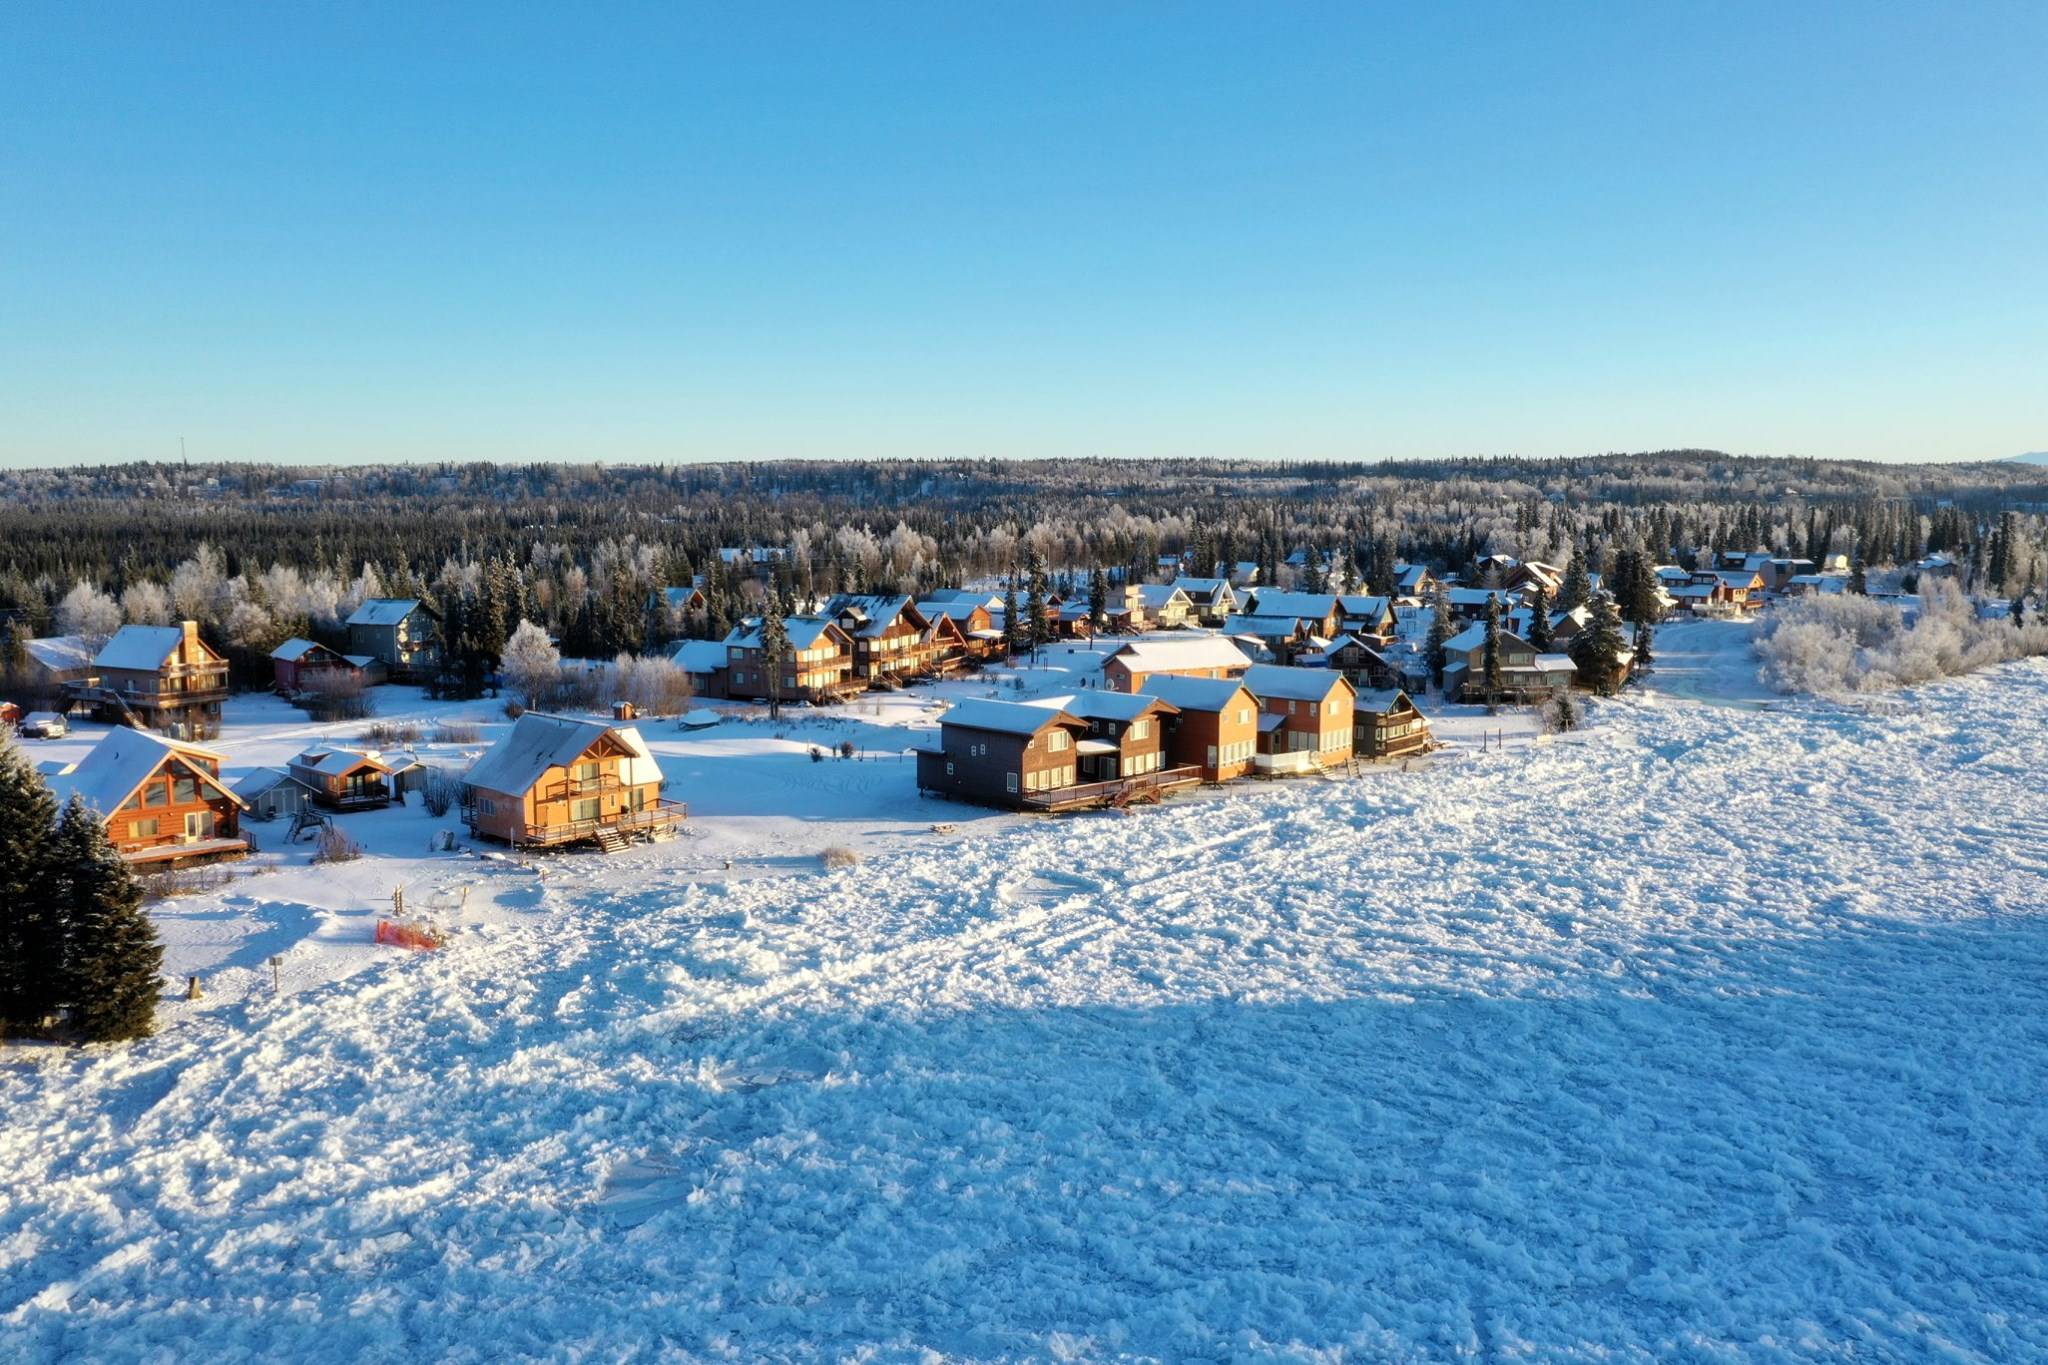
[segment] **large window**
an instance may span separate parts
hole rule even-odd
[[[168,795],[168,787],[164,780],[152,777],[143,790],[143,797],[145,806],[160,806],[167,803]]]
[[[1047,749],[1051,752],[1062,752],[1070,749],[1072,740],[1070,734],[1061,728],[1049,733],[1047,737]]]
[[[198,783],[196,778],[186,774],[178,774],[173,777],[173,799],[180,804],[188,804],[198,800]]]
[[[157,836],[160,824],[156,818],[148,818],[131,821],[131,835],[135,838],[152,838]]]

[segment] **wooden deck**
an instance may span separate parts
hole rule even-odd
[[[554,847],[588,841],[603,843],[610,837],[627,836],[673,828],[687,819],[687,807],[685,803],[661,799],[653,805],[637,811],[625,811],[613,816],[594,820],[570,821],[549,825],[523,825],[512,842],[515,847]]]
[[[1135,800],[1156,799],[1170,791],[1198,785],[1202,782],[1201,767],[1192,765],[1162,769],[1133,777],[1077,785],[1024,795],[1021,802],[1025,809],[1049,812],[1123,805]]]

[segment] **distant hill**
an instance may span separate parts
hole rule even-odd
[[[2048,451],[2037,451],[2010,457],[2007,462],[2037,465],[2048,465]]]

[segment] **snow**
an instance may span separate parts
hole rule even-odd
[[[942,723],[949,726],[1011,735],[1034,735],[1051,725],[1056,719],[1069,714],[1058,703],[1058,699],[1047,699],[1026,703],[968,698],[955,703],[943,714]]]
[[[31,638],[25,642],[25,647],[31,656],[44,667],[53,671],[68,671],[91,668],[95,651],[90,637],[76,635]]]
[[[1343,675],[1324,668],[1310,668],[1275,665],[1254,665],[1243,674],[1240,681],[1245,688],[1261,699],[1280,699],[1321,701],[1341,684],[1347,684]]]
[[[103,814],[112,814],[135,793],[137,788],[172,755],[189,755],[199,759],[218,761],[223,757],[215,751],[128,727],[112,728],[89,753],[48,782],[60,805],[75,796],[89,807]],[[227,787],[210,775],[203,763],[193,763],[190,772],[225,795],[233,796]]]
[[[1134,673],[1153,673],[1181,669],[1242,669],[1249,666],[1251,661],[1237,644],[1228,639],[1208,634],[1146,638],[1115,647],[1114,655]]]
[[[365,600],[344,624],[387,627],[399,625],[423,604],[417,599],[396,599],[375,598]]]
[[[519,716],[508,735],[494,744],[468,771],[463,780],[478,790],[515,795],[526,793],[550,768],[571,766],[609,733],[628,751],[620,766],[619,781],[628,787],[660,782],[661,769],[636,728],[530,711]]]
[[[125,624],[112,636],[95,657],[94,663],[98,668],[146,671],[158,670],[183,641],[182,627]]]
[[[1128,815],[1028,818],[921,799],[901,753],[952,697],[1048,696],[1082,689],[1101,656],[1058,646],[1015,675],[878,696],[776,725],[741,705],[713,732],[649,729],[694,834],[613,857],[428,854],[435,822],[416,805],[342,818],[372,857],[311,869],[302,850],[265,849],[262,875],[160,907],[175,976],[204,971],[206,1000],[166,999],[161,1037],[126,1049],[0,1051],[0,1358],[913,1358],[2026,1359],[2047,1353],[2048,825],[2048,663],[2017,663],[1899,694],[1884,712],[1802,702],[1731,715],[1761,693],[1744,623],[1697,622],[1659,632],[1654,686],[1588,705],[1590,728],[1538,742],[1526,716],[1423,703],[1450,750],[1412,768],[1212,789]],[[273,698],[234,698],[219,747],[239,769],[362,729],[312,725]],[[368,930],[394,888],[453,933],[436,954],[374,947]],[[506,726],[482,708],[383,688],[384,709]],[[859,867],[821,873],[820,849],[856,847]],[[810,761],[837,736],[875,759]],[[1506,749],[1471,744],[1480,726],[1526,735]]]

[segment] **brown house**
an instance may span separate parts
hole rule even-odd
[[[1095,690],[1074,696],[1062,708],[1087,722],[1087,731],[1077,747],[1080,783],[1106,783],[1164,773],[1167,768],[1168,730],[1179,709],[1157,695],[1129,694]],[[1170,785],[1193,785],[1201,776],[1191,765]]]
[[[854,654],[852,639],[833,621],[822,616],[786,618],[784,625],[788,641],[779,699],[819,704],[842,699],[865,689],[853,676]],[[769,692],[760,618],[753,618],[734,628],[723,641],[728,652],[724,694],[733,698],[767,699]]]
[[[1168,758],[1173,765],[1198,767],[1205,781],[1222,783],[1253,771],[1258,745],[1260,702],[1239,680],[1187,678],[1161,675],[1147,678],[1145,692],[1171,703],[1176,709],[1168,724]]]
[[[1325,655],[1327,666],[1340,672],[1359,690],[1399,687],[1401,670],[1383,653],[1379,642],[1346,635],[1333,643]]]
[[[1426,751],[1433,741],[1430,726],[1406,692],[1398,688],[1359,691],[1354,698],[1355,710],[1353,750],[1357,757],[1375,760],[1387,760],[1406,757]]]
[[[917,752],[918,784],[923,791],[964,800],[1019,809],[1058,809],[1064,792],[1079,785],[1078,745],[1088,732],[1088,721],[1061,709],[1014,702],[968,700],[954,704],[941,719],[937,745]]]
[[[320,643],[295,637],[272,651],[275,690],[288,695],[316,688],[333,681],[366,681],[364,665]]]
[[[1167,676],[1221,679],[1239,677],[1252,663],[1243,650],[1230,640],[1212,636],[1199,636],[1187,639],[1138,641],[1123,645],[1105,658],[1102,669],[1105,687],[1122,692],[1145,691],[1148,678]]]
[[[961,633],[968,656],[979,661],[994,657],[1003,651],[1005,639],[1002,631],[995,629],[993,613],[985,603],[973,600],[932,598],[919,601],[916,608],[927,618],[935,623],[942,617],[949,619]]]
[[[636,729],[530,711],[519,717],[510,734],[480,758],[464,778],[464,818],[473,834],[524,847],[594,842],[608,853],[624,846],[631,838],[668,833],[686,817],[686,806],[660,797],[663,774]]]
[[[909,678],[930,672],[936,647],[928,637],[930,623],[910,596],[839,594],[829,599],[820,614],[834,621],[853,643],[853,677],[868,682],[885,677]]]
[[[1273,775],[1302,774],[1342,764],[1352,756],[1354,688],[1342,674],[1331,669],[1260,665],[1248,670],[1241,681],[1261,702],[1259,749],[1255,762],[1256,770]]]
[[[221,754],[135,729],[116,728],[82,759],[51,776],[50,785],[60,803],[75,795],[104,816],[110,842],[130,863],[171,863],[192,859],[240,856],[251,847],[238,828],[246,803],[220,781]]]
[[[66,687],[72,702],[90,707],[99,719],[157,730],[176,738],[191,740],[218,734],[221,705],[228,693],[228,661],[200,639],[196,622],[186,621],[176,626],[123,625],[95,656],[91,675]]]
[[[393,794],[392,767],[371,751],[342,748],[311,749],[290,759],[286,773],[310,792],[313,803],[337,812],[382,808],[390,803]]]

